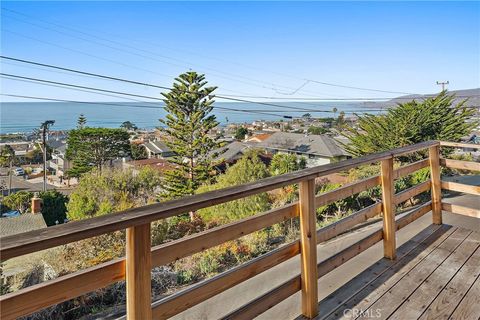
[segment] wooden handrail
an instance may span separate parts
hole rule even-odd
[[[467,207],[465,206],[457,205],[449,203],[442,203],[442,210],[456,214],[464,215],[467,216],[471,217],[480,218],[480,209]]]
[[[394,170],[392,166],[393,157],[440,145],[435,140],[380,153],[265,179],[256,182],[126,211],[96,218],[66,224],[12,236],[0,238],[0,254],[3,260],[121,229],[129,229],[128,257],[108,262],[0,297],[1,318],[10,319],[29,314],[46,307],[72,298],[123,279],[127,278],[127,310],[130,318],[148,318],[152,310],[146,302],[149,285],[146,281],[151,266],[163,265],[190,255],[294,217],[302,216],[302,239],[274,250],[267,254],[152,304],[154,318],[174,315],[298,254],[302,253],[303,268],[302,277],[295,278],[275,290],[277,297],[262,298],[258,301],[274,301],[295,289],[304,291],[304,315],[311,317],[316,314],[316,272],[321,276],[382,239],[385,231],[379,230],[370,236],[312,268],[315,264],[316,244],[333,238],[347,231],[356,225],[380,214],[385,203],[376,203],[315,232],[315,208],[331,203],[379,185],[382,181],[379,175],[347,184],[335,190],[315,196],[313,181],[317,177],[380,161],[388,164],[388,175],[383,176],[384,193],[389,193],[389,210],[392,217],[395,205],[428,189],[431,184],[429,180],[393,196],[392,181],[428,166],[430,159],[424,159]],[[152,221],[234,200],[299,182],[301,183],[300,202],[292,204],[208,230],[149,249],[149,239],[143,229],[148,230]],[[428,203],[395,222],[390,219],[392,233],[424,214],[432,207]],[[30,305],[23,307],[26,300]]]
[[[441,181],[441,187],[442,189],[456,192],[466,193],[476,195],[480,195],[480,186],[471,185],[459,183],[448,181]]]
[[[440,145],[440,146],[445,147],[464,148],[476,149],[480,149],[480,145],[478,144],[460,143],[455,142],[439,141]]]
[[[127,228],[152,222],[158,220],[242,198],[262,192],[268,191],[310,179],[353,168],[362,165],[369,164],[393,157],[402,155],[438,145],[438,141],[428,141],[417,144],[339,162],[302,170],[283,175],[268,178],[250,183],[204,193],[166,202],[153,204],[120,212],[51,227],[0,238],[0,258],[4,260],[76,241]]]
[[[441,166],[453,169],[467,170],[474,171],[480,171],[480,163],[478,162],[460,160],[446,159],[440,159],[440,164]]]

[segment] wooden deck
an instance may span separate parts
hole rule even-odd
[[[480,232],[447,225],[432,225],[397,249],[397,260],[382,259],[327,297],[319,303],[319,315],[315,319],[397,319],[401,320],[420,319],[480,319]]]

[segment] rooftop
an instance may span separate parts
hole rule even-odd
[[[3,237],[22,233],[47,227],[42,214],[36,214],[26,213],[18,216],[5,218],[0,218],[0,236]]]
[[[334,139],[325,135],[308,135],[296,133],[282,132],[276,132],[262,142],[257,145],[266,148],[275,149],[321,156],[326,157],[348,156],[348,153],[342,149]]]

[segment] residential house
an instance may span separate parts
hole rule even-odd
[[[25,213],[17,216],[0,218],[0,236],[2,237],[21,233],[39,229],[48,227],[47,226],[44,219],[41,213]]]
[[[26,158],[27,154],[35,148],[33,143],[31,142],[26,141],[24,142],[14,142],[0,143],[0,150],[4,148],[5,146],[9,145],[14,150],[15,154],[17,160],[22,163],[26,162]]]
[[[296,154],[300,156],[304,156],[307,160],[307,166],[311,167],[331,163],[347,159],[351,157],[347,152],[343,150],[337,142],[331,137],[324,135],[309,135],[296,133],[282,132],[276,132],[262,142],[258,143],[257,146],[263,148],[269,152],[274,153],[287,153]]]
[[[174,168],[174,164],[171,163],[164,159],[152,158],[149,159],[135,160],[128,161],[123,163],[123,168],[126,169],[132,169],[135,171],[137,171],[144,167],[149,167],[154,169],[162,173],[167,170],[170,170]]]
[[[52,159],[48,163],[48,168],[53,171],[53,174],[57,177],[63,179],[66,175],[67,170],[71,169],[71,161],[66,158],[66,150],[67,146],[65,140],[47,140],[47,144],[52,150],[52,155],[51,153]]]
[[[252,136],[245,139],[246,142],[253,143],[259,143],[264,141],[269,138],[272,134],[273,133],[259,133],[261,134],[256,134]]]
[[[153,141],[150,141],[143,144],[147,152],[149,160],[151,158],[166,158],[171,157],[175,154],[174,153],[164,142],[157,140]]]
[[[243,156],[245,150],[250,147],[246,144],[238,141],[234,141],[224,146],[213,151],[211,153],[215,162],[225,162],[230,164],[234,163]]]

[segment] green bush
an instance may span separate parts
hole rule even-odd
[[[59,192],[55,190],[50,190],[45,192],[40,192],[39,196],[42,200],[42,214],[47,226],[50,226],[63,223],[67,217],[66,212],[66,204],[68,201],[68,197]]]
[[[24,191],[20,191],[4,197],[2,203],[1,209],[2,213],[11,210],[17,210],[21,213],[25,213],[30,212],[31,200],[33,196],[33,192]]]

